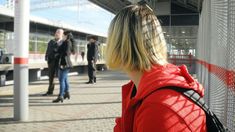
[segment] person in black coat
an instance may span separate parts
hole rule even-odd
[[[72,42],[74,42],[73,38],[72,33],[71,33],[67,31],[65,32],[64,33],[64,40],[63,44],[59,47],[58,51],[59,55],[59,62],[58,66],[59,68],[58,74],[60,86],[60,91],[58,96],[57,99],[53,100],[53,103],[62,102],[63,102],[63,100],[67,98],[70,99],[69,88],[68,74],[70,69],[72,68],[72,63],[70,57],[70,56],[72,53]]]
[[[2,60],[3,52],[2,48],[1,47],[0,50],[0,64],[4,62]]]
[[[96,83],[96,64],[98,57],[98,44],[97,37],[95,36],[89,36],[88,39],[89,39],[89,43],[87,45],[87,54],[88,68],[88,72],[89,82],[88,80],[87,84],[92,84]]]
[[[57,55],[58,50],[59,46],[63,43],[63,35],[64,31],[61,29],[57,29],[55,33],[55,39],[53,39],[49,41],[45,55],[45,60],[47,61],[48,67],[49,84],[47,92],[44,94],[42,95],[45,96],[52,95],[53,93],[55,84],[54,83],[55,74],[57,74],[58,62],[59,59]]]

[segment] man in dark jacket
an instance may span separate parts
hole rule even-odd
[[[92,84],[96,83],[96,64],[98,56],[98,47],[97,36],[89,36],[88,39],[89,39],[89,43],[87,45],[87,54],[88,68],[88,72],[89,82],[88,80],[87,84]]]
[[[57,29],[57,31],[55,33],[55,39],[49,41],[46,52],[45,57],[46,62],[47,60],[48,68],[49,84],[48,91],[44,94],[42,95],[45,96],[52,95],[54,90],[54,79],[56,72],[57,74],[58,66],[59,56],[58,51],[58,47],[62,44],[63,40],[62,41],[63,37],[63,32],[65,32],[61,29]]]
[[[0,50],[0,64],[4,62],[2,60],[3,52],[2,48],[1,47]]]

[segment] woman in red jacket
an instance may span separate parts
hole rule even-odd
[[[107,65],[112,69],[116,69],[124,71],[130,77],[131,81],[122,87],[122,113],[121,117],[116,119],[116,125],[114,128],[114,132],[206,132],[206,117],[203,110],[182,94],[170,89],[159,90],[159,88],[172,86],[189,89],[192,89],[203,96],[204,92],[200,84],[192,78],[189,74],[185,66],[178,67],[167,62],[167,55],[166,42],[159,22],[151,9],[145,4],[140,5],[132,5],[125,8],[118,13],[112,21],[109,29],[109,33],[107,43],[107,52],[106,56]]]

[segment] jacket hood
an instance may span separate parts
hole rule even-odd
[[[180,66],[176,66],[172,64],[168,64],[164,66],[162,66],[154,65],[150,71],[146,71],[141,78],[138,88],[135,98],[139,100],[144,98],[150,94],[154,91],[160,88],[169,86],[173,86],[185,88],[194,90],[195,91],[202,97],[204,96],[204,90],[202,86],[189,74],[186,66],[184,65]]]

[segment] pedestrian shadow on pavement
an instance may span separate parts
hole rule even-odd
[[[0,124],[9,124],[6,122],[13,122],[15,120],[12,118],[0,118]]]
[[[43,97],[43,95],[44,93],[38,93],[38,94],[30,94],[29,97]],[[59,95],[53,94],[53,95],[46,96],[46,97],[54,97]],[[32,98],[29,98],[32,99]],[[45,96],[44,97],[45,97]]]
[[[105,80],[109,81],[112,80],[110,81],[117,80],[129,80],[129,78],[126,74],[120,73],[113,73],[115,74],[111,74],[103,76],[101,75],[102,76],[97,75],[97,79],[98,78],[101,80]]]
[[[9,103],[13,103],[13,99],[11,98],[0,98],[0,104],[4,104],[7,103],[8,104]],[[1,107],[3,105],[0,106]]]
[[[91,105],[96,105],[111,104],[119,104],[122,102],[120,101],[115,101],[111,102],[97,102],[81,103],[68,103],[70,102],[66,103],[67,102],[62,103],[58,103],[44,102],[37,102],[40,104],[34,104],[30,103],[29,106],[32,107],[43,106],[41,107],[45,106],[43,107],[54,106],[76,106]],[[0,107],[13,107],[13,105],[0,105]]]
[[[95,84],[86,84],[86,86],[84,81],[84,85],[80,86],[82,85],[76,87],[72,86],[72,89],[76,88],[81,89],[86,89],[95,88],[99,89],[106,88],[110,89],[113,88],[120,88],[121,90],[121,85],[117,85],[113,86],[115,85],[112,85],[108,86],[110,85],[102,86],[97,83]]]
[[[37,97],[42,97],[42,95],[40,94],[32,94],[34,95],[29,95],[29,103],[47,103],[47,104],[51,102],[52,98],[34,98]],[[0,107],[13,107],[13,96],[11,95],[2,95],[4,96],[0,96]],[[53,98],[58,95],[52,95],[49,97],[53,97]],[[41,102],[44,100],[48,100],[48,102]],[[40,101],[37,101],[38,100]]]
[[[104,95],[102,94],[106,95],[107,93],[107,95],[112,94],[121,94],[121,92],[107,92],[105,93],[73,93],[73,95]]]
[[[32,82],[30,83],[28,84],[30,85],[48,85],[48,82]]]
[[[13,98],[13,95],[0,95],[0,99],[3,98]]]
[[[12,118],[3,118],[1,119],[0,117],[0,124],[23,124],[38,123],[48,123],[59,122],[63,122],[78,121],[84,121],[99,120],[105,120],[110,119],[114,119],[117,117],[97,117],[95,118],[85,118],[75,119],[71,119],[55,120],[49,120],[33,121],[24,121],[26,122],[18,121],[14,121],[14,119]]]
[[[87,80],[85,81],[69,81],[69,84],[74,85],[72,84],[81,85],[86,84]]]
[[[29,97],[42,97],[42,94],[44,93],[40,93],[36,94],[30,94]],[[13,98],[13,95],[0,95],[0,99],[3,98]],[[47,96],[50,97],[59,96],[57,95],[49,95],[51,96]]]

